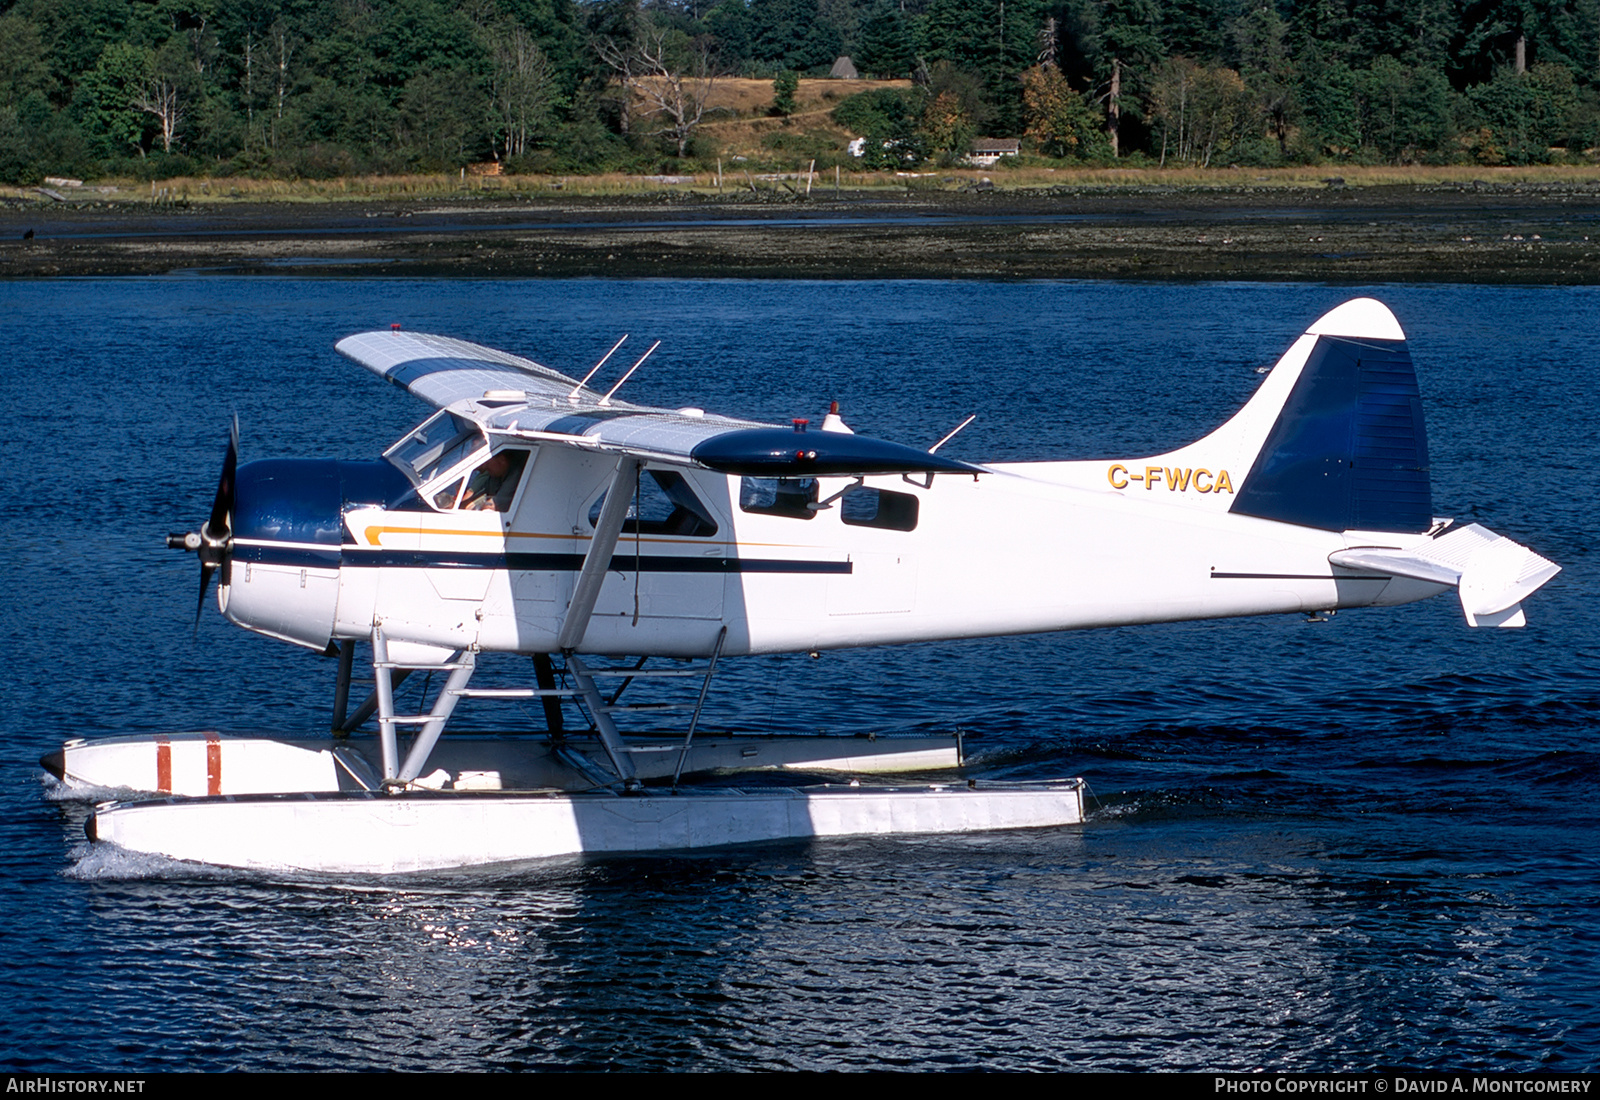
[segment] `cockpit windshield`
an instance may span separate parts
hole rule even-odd
[[[475,423],[465,418],[443,410],[403,438],[386,451],[384,457],[397,466],[415,486],[419,486],[441,471],[447,469],[474,452],[485,446],[487,441]]]

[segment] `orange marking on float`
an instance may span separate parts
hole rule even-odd
[[[207,794],[211,796],[217,796],[221,794],[222,749],[219,737],[215,732],[207,732],[206,739],[207,778]]]
[[[171,793],[172,784],[171,775],[171,748],[169,740],[165,735],[159,735],[154,738],[156,745],[156,789],[163,793]]]

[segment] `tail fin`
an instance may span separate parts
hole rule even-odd
[[[1245,406],[1219,430],[1171,454],[1110,465],[1106,475],[1114,488],[1165,486],[1167,500],[1320,529],[1420,533],[1429,530],[1433,522],[1426,433],[1419,390],[1401,327],[1386,306],[1364,297],[1347,302],[1321,317],[1289,348]]]

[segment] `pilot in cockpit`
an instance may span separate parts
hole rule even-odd
[[[509,509],[527,458],[527,451],[507,450],[494,454],[472,474],[460,506],[467,510],[490,510],[503,512]]]

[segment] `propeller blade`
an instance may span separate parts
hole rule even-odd
[[[223,467],[207,526],[213,537],[221,537],[222,532],[230,529],[234,503],[239,431],[236,415],[232,425]]]
[[[222,584],[231,582],[231,551],[227,546],[232,534],[231,527],[235,498],[239,432],[238,419],[236,414],[233,419],[223,466],[209,519],[194,540],[194,547],[200,560],[201,572],[195,622],[196,632],[203,611],[211,578],[220,566],[223,572]],[[169,537],[168,545],[174,545],[173,537]]]
[[[201,566],[200,583],[194,628],[196,632],[205,605],[207,592],[211,576],[216,568],[202,561]]]

